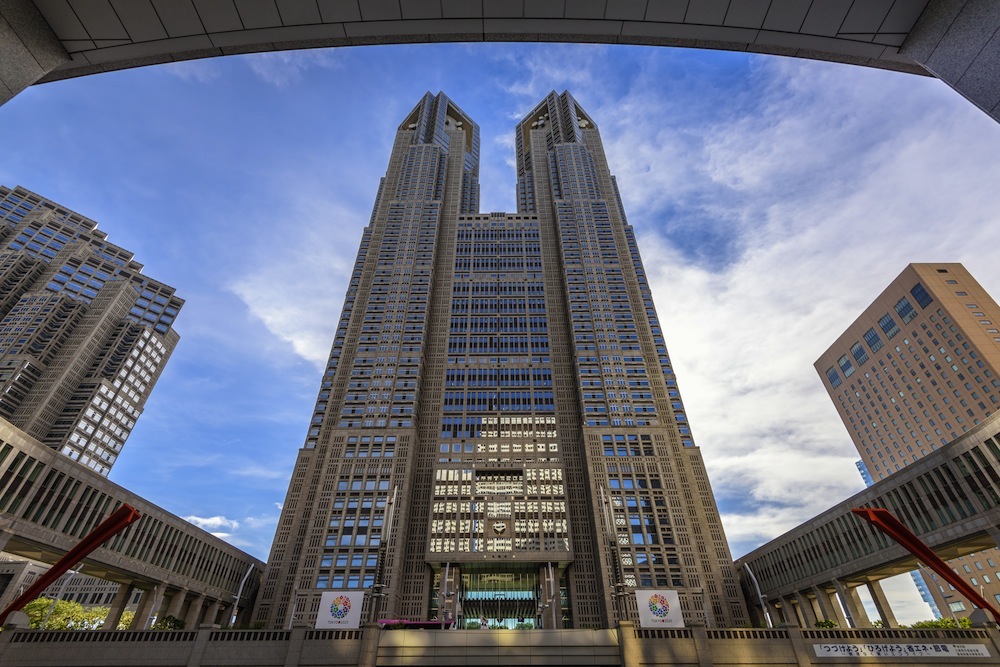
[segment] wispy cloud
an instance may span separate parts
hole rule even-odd
[[[301,80],[310,69],[341,69],[342,64],[335,51],[327,49],[317,50],[282,51],[261,53],[244,56],[246,63],[253,73],[263,81],[278,88],[284,88]]]
[[[184,519],[202,529],[214,533],[218,531],[227,530],[231,531],[239,528],[239,521],[222,516],[202,517],[191,515],[184,517]]]
[[[708,464],[734,553],[742,554],[862,488],[852,462],[858,457],[811,364],[906,263],[917,261],[965,261],[988,289],[1000,289],[1000,266],[984,260],[979,249],[1000,243],[1000,226],[994,223],[1000,197],[988,184],[996,178],[995,154],[1000,148],[1000,132],[987,118],[935,82],[843,67],[770,59],[756,73],[761,99],[750,109],[702,126],[676,131],[668,126],[655,92],[636,93],[621,103],[640,111],[604,133],[641,246],[692,425]],[[722,242],[737,245],[720,266],[720,247],[708,247],[708,259],[685,245],[691,234],[684,218],[720,225]],[[666,137],[664,147],[654,140],[636,150],[636,135]]]
[[[165,64],[157,68],[161,71],[185,81],[200,83],[204,84],[213,82],[219,79],[222,75],[222,70],[213,62],[209,60],[192,60]]]

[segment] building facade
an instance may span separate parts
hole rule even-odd
[[[872,480],[879,481],[958,437],[1000,408],[1000,307],[960,263],[910,264],[814,364],[853,441]],[[1000,552],[994,549],[953,560],[949,564],[970,583],[1000,603]],[[933,574],[925,579],[939,609],[945,614],[969,615],[974,606]]]
[[[107,241],[95,222],[27,190],[0,186],[0,416],[36,439],[106,476],[117,458],[179,337],[171,326],[183,303],[174,293],[174,288],[141,274],[143,266],[134,260],[132,253]]]
[[[595,123],[568,93],[551,93],[516,128],[518,213],[478,213],[479,127],[444,94],[425,96],[398,128],[387,171],[363,236],[310,428],[295,465],[254,617],[272,628],[314,622],[324,590],[369,589],[367,616],[451,620],[464,627],[602,628],[636,616],[633,588],[677,589],[686,617],[716,625],[743,625],[748,619],[702,458],[692,438],[631,226],[627,222]]]

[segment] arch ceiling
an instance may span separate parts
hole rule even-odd
[[[135,66],[230,54],[313,47],[415,42],[480,41],[565,41],[700,47],[812,58],[912,72],[927,73],[918,65],[898,52],[928,0],[650,0],[34,0],[41,13],[72,59],[40,79],[46,81]]]
[[[810,58],[936,76],[994,118],[1000,121],[1000,4],[994,0],[0,0],[0,104],[30,85],[117,69],[232,54],[304,48],[422,42],[556,41],[708,48]]]

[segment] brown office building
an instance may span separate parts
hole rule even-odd
[[[961,264],[910,264],[814,364],[874,482],[879,481],[966,432],[1000,407],[1000,307]],[[1000,553],[996,549],[953,560],[949,564],[973,585],[1000,602]],[[940,610],[967,616],[974,607],[944,582],[928,579],[928,585]],[[942,479],[943,487],[954,486]]]
[[[517,213],[478,212],[479,127],[445,95],[426,95],[397,128],[389,165],[363,237],[310,429],[295,466],[254,618],[274,628],[315,620],[323,590],[368,589],[369,617],[454,620],[460,628],[488,623],[492,627],[603,628],[636,617],[634,589],[676,589],[686,618],[726,626],[747,624],[747,616],[700,451],[694,443],[636,243],[592,119],[569,94],[550,94],[516,126]]]

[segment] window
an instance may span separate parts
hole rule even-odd
[[[859,366],[860,366],[867,362],[869,358],[863,347],[861,346],[860,342],[855,342],[851,348],[851,353]]]
[[[830,367],[826,372],[827,377],[832,387],[836,388],[840,386],[842,382],[840,377],[838,373],[834,367]]]
[[[891,315],[887,314],[880,319],[878,324],[888,338],[890,339],[896,335],[900,330]]]
[[[910,291],[911,295],[915,298],[918,304],[922,309],[927,307],[933,300],[922,284],[918,282]]]
[[[897,302],[894,308],[904,324],[905,324],[912,320],[916,315],[915,310],[908,300],[904,297]]]
[[[949,603],[949,607],[951,611],[956,612],[962,612],[966,610],[965,602],[961,601],[958,601]]]
[[[843,372],[845,377],[850,377],[854,372],[854,367],[851,361],[847,356],[848,355],[844,355],[838,360],[838,364]]]
[[[865,340],[872,352],[875,353],[883,347],[883,343],[874,328],[870,328],[864,335]]]

